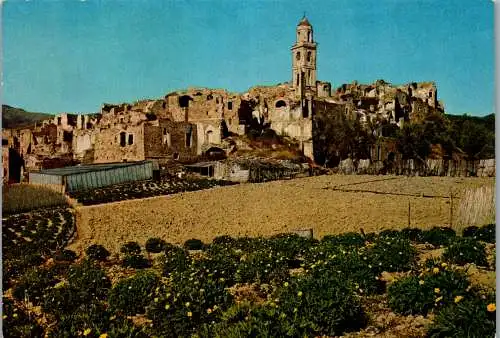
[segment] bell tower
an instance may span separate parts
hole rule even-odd
[[[314,90],[316,87],[316,57],[317,45],[314,41],[313,36],[313,29],[307,18],[304,16],[296,27],[296,43],[291,47],[292,55],[292,86],[298,95],[302,97],[306,90],[310,89]]]

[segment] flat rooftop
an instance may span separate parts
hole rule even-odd
[[[65,176],[90,172],[102,171],[139,165],[152,161],[146,161],[130,162],[107,163],[101,164],[79,165],[60,168],[40,170],[39,172],[33,172],[42,174],[60,176]]]

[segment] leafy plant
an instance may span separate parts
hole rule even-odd
[[[482,243],[470,238],[458,238],[450,244],[445,250],[443,254],[443,259],[449,262],[454,263],[460,265],[464,265],[467,263],[473,263],[480,266],[486,266],[488,265],[485,247]]]
[[[416,264],[417,253],[415,249],[407,239],[399,239],[381,238],[374,242],[374,245],[367,250],[367,255],[374,269],[380,272],[385,271],[392,272],[409,270]]]
[[[353,232],[348,232],[343,234],[333,235],[327,235],[322,238],[321,242],[323,243],[327,242],[333,245],[340,245],[358,247],[365,245],[365,238],[361,234]]]
[[[388,294],[389,306],[396,312],[404,315],[417,314],[425,315],[430,311],[436,307],[452,303],[454,302],[457,296],[463,297],[467,294],[467,290],[469,283],[466,276],[463,272],[451,270],[437,266],[423,273],[419,276],[411,275],[400,279],[391,284],[388,289]]]
[[[127,315],[145,314],[145,308],[149,302],[153,300],[154,296],[153,292],[159,284],[159,277],[154,272],[148,271],[141,271],[132,277],[122,280],[111,289],[109,296],[109,303],[112,310],[121,312]]]
[[[97,267],[93,261],[89,260],[85,260],[79,264],[71,266],[68,273],[68,281],[71,286],[79,290],[85,294],[84,298],[88,300],[97,299],[102,300],[106,299],[108,292],[111,287],[111,283],[104,271]]]
[[[150,264],[149,260],[142,255],[138,254],[128,254],[123,258],[122,265],[125,267],[129,267],[137,269],[142,269],[150,267],[151,264]]]
[[[286,320],[285,326],[287,334],[291,336],[320,335],[338,336],[346,332],[359,330],[367,324],[367,319],[359,300],[355,293],[355,289],[351,283],[334,272],[322,274],[320,279],[313,276],[290,280],[289,285],[283,284],[271,305],[276,307],[276,317]]]
[[[203,250],[205,246],[203,242],[201,240],[197,239],[188,239],[184,244],[184,248],[187,250]]]
[[[401,230],[401,233],[402,237],[407,239],[411,241],[417,242],[421,242],[423,239],[424,235],[422,230],[418,228],[405,228]]]
[[[131,241],[122,245],[121,249],[120,247],[120,252],[126,255],[139,255],[141,252],[141,247],[137,242]]]
[[[53,275],[49,270],[41,268],[32,268],[27,271],[21,278],[19,282],[15,286],[13,292],[13,296],[17,299],[23,301],[26,299],[37,305],[42,301],[44,290],[58,282],[53,279]]]
[[[166,242],[160,238],[149,238],[146,242],[145,247],[147,252],[150,253],[158,253],[162,252],[165,248],[166,244]]]
[[[481,297],[475,297],[458,302],[458,304],[450,304],[438,312],[434,320],[433,324],[429,327],[427,335],[431,338],[446,337],[493,337],[495,334],[495,321],[496,311],[491,304],[495,304],[495,297],[492,295],[483,300]]]
[[[108,250],[105,249],[102,245],[94,244],[90,246],[85,250],[86,255],[91,259],[100,261],[104,261],[108,258],[110,254]]]
[[[490,243],[494,243],[496,242],[495,233],[496,224],[488,224],[488,225],[481,227],[477,232],[477,238],[478,240]]]
[[[44,337],[44,330],[36,321],[33,317],[28,315],[25,310],[15,305],[13,301],[3,296],[2,301],[2,311],[3,321],[2,319],[3,335],[6,337]]]
[[[65,261],[72,262],[76,260],[77,256],[76,252],[69,250],[65,249],[59,252],[55,255],[55,259],[58,261]]]
[[[423,241],[431,244],[435,246],[448,245],[452,239],[457,235],[454,230],[448,227],[434,227],[429,230],[423,231]]]

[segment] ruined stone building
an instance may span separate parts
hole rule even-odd
[[[411,83],[406,85],[394,86],[381,80],[369,85],[354,83],[342,85],[332,92],[332,83],[318,80],[317,68],[318,48],[311,23],[304,16],[296,28],[295,41],[291,48],[290,81],[273,86],[254,86],[245,93],[232,93],[222,89],[194,88],[168,93],[162,98],[138,101],[130,104],[104,104],[98,114],[61,114],[31,128],[17,130],[3,131],[4,147],[12,148],[23,158],[27,169],[40,168],[40,158],[68,156],[82,163],[102,163],[145,160],[150,159],[166,160],[197,156],[214,147],[227,149],[223,139],[231,135],[245,135],[255,122],[273,129],[277,134],[295,139],[306,157],[314,159],[313,130],[322,124],[318,120],[324,115],[337,116],[344,114],[365,124],[384,120],[401,127],[406,121],[421,121],[433,114],[441,114],[444,110],[442,103],[437,100],[437,89],[434,83]]]

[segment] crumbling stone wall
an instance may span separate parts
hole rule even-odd
[[[118,124],[108,128],[100,128],[98,133],[95,136],[94,151],[94,163],[101,163],[118,162],[129,161],[140,161],[145,159],[144,146],[144,128],[143,124],[137,125]]]
[[[177,122],[166,119],[160,119],[158,127],[147,123],[144,126],[144,144],[145,158],[173,158],[189,156],[193,156],[197,154],[197,129],[195,124],[183,122]]]

